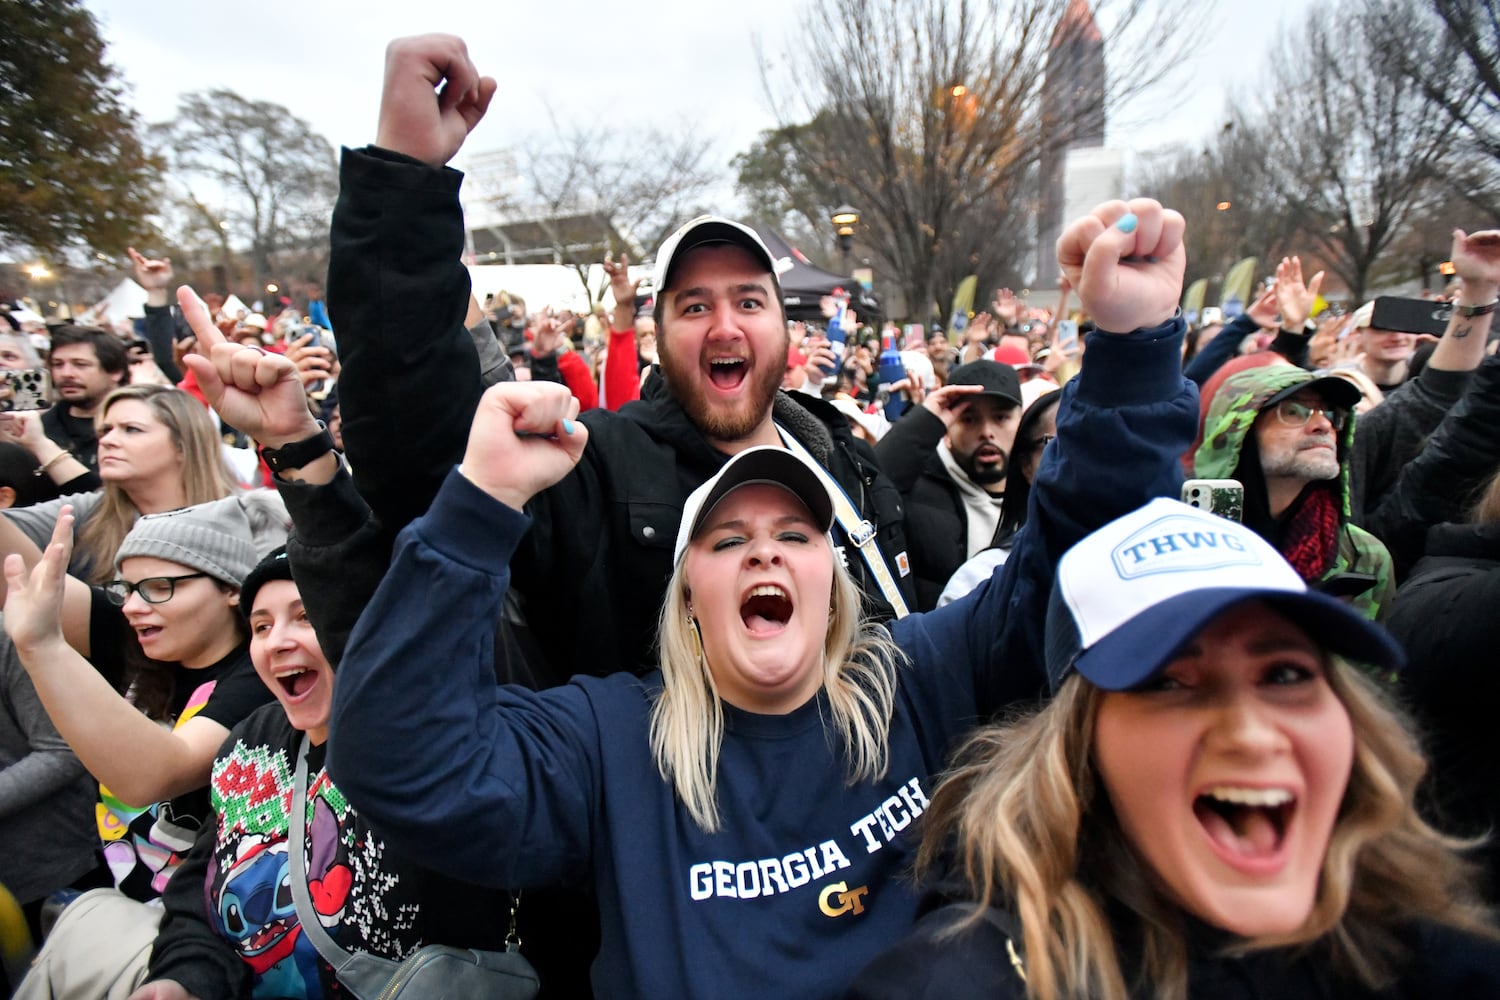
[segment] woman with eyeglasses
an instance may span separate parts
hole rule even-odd
[[[20,556],[7,557],[7,604],[3,623],[54,725],[101,786],[100,830],[105,856],[120,892],[142,902],[158,896],[208,811],[206,786],[214,754],[235,724],[272,697],[250,665],[247,627],[237,609],[239,582],[257,562],[254,536],[241,499],[228,499],[141,518],[120,545],[114,561],[114,578],[102,589],[68,576],[52,591],[29,586]],[[50,543],[70,550],[73,518],[65,506]]]
[[[1394,596],[1392,560],[1382,541],[1351,522],[1349,462],[1354,440],[1354,407],[1359,401],[1360,391],[1349,381],[1282,364],[1269,364],[1236,372],[1213,389],[1202,411],[1201,442],[1191,454],[1193,479],[1237,479],[1244,489],[1244,523],[1273,544],[1311,587],[1348,599],[1369,618],[1377,618]]]

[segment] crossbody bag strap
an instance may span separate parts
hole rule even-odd
[[[323,927],[313,906],[308,887],[305,856],[307,786],[307,758],[310,742],[305,732],[300,742],[295,770],[291,810],[289,818],[289,843],[291,878],[291,892],[303,933],[324,960],[337,970],[349,960],[350,954],[336,944]]]
[[[779,425],[775,425],[786,447],[805,458],[833,497],[836,519],[849,539],[855,544],[888,603],[893,609],[897,618],[905,617],[910,611],[876,541],[877,527],[862,516],[842,487],[796,438]]]

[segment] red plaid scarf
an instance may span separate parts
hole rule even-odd
[[[1284,535],[1283,555],[1305,581],[1319,580],[1331,565],[1337,550],[1337,534],[1340,522],[1340,513],[1333,485],[1321,484],[1309,489],[1293,514]]]

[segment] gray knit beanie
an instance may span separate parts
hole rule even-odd
[[[250,521],[237,496],[163,513],[146,515],[139,518],[120,546],[114,563],[117,574],[124,560],[133,557],[153,557],[177,563],[207,574],[237,589],[257,561]]]

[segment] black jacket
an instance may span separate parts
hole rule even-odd
[[[461,260],[464,232],[458,190],[462,174],[372,148],[343,153],[340,194],[333,218],[328,302],[340,338],[343,435],[358,487],[384,528],[379,543],[387,553],[397,531],[425,510],[448,472],[463,454],[471,418],[482,390],[475,347],[463,324],[471,285]],[[527,510],[535,522],[511,566],[525,621],[545,660],[532,673],[544,687],[578,673],[601,675],[649,664],[675,539],[686,497],[721,467],[728,457],[712,447],[656,379],[650,381],[642,399],[613,412],[592,409],[580,416],[591,437],[581,462],[567,478],[534,499]],[[822,462],[877,531],[878,542],[910,605],[914,596],[897,568],[906,549],[899,493],[879,472],[872,451],[854,440],[842,415],[822,401],[781,395],[774,410],[777,421]],[[867,596],[879,594],[851,546],[847,548],[849,566]],[[881,598],[869,602],[876,614],[893,614]]]
[[[1401,678],[1401,688],[1420,724],[1432,766],[1424,804],[1441,830],[1467,836],[1490,835],[1476,856],[1488,867],[1487,899],[1497,899],[1500,850],[1492,831],[1500,828],[1500,790],[1494,778],[1500,771],[1500,742],[1495,739],[1495,706],[1500,703],[1500,673],[1494,669],[1494,651],[1500,647],[1500,620],[1494,612],[1500,605],[1500,525],[1444,524],[1429,531],[1426,553],[1398,592],[1387,626],[1408,651],[1408,664]]]
[[[1494,430],[1500,423],[1500,356],[1488,356],[1482,361],[1459,402],[1445,415],[1423,447],[1401,469],[1393,488],[1377,496],[1368,492],[1367,515],[1362,525],[1382,540],[1391,553],[1400,580],[1421,555],[1429,527],[1463,520],[1476,491],[1500,465],[1500,437]]]
[[[901,494],[905,505],[905,532],[919,611],[934,610],[947,582],[968,558],[968,520],[962,495],[936,451],[946,432],[942,420],[922,407],[913,407],[891,427],[874,451],[884,471]],[[995,544],[1005,541],[1014,532],[1007,519],[1002,519]]]
[[[1335,978],[1324,955],[1317,951],[1269,950],[1239,958],[1215,956],[1206,948],[1189,960],[1188,996],[1194,1000],[1421,1000],[1437,997],[1500,997],[1500,946],[1433,923],[1412,925],[1399,937],[1411,950],[1410,960],[1390,989],[1377,992]],[[950,905],[932,911],[917,922],[911,934],[871,963],[856,978],[845,996],[861,1000],[1023,1000],[1028,994],[1011,956],[1024,965],[1024,949],[1018,920],[1006,911],[993,909],[959,933],[949,932],[971,910]],[[1226,941],[1223,933],[1199,927],[1204,941]],[[1131,994],[1145,1000],[1155,994],[1148,986]]]

